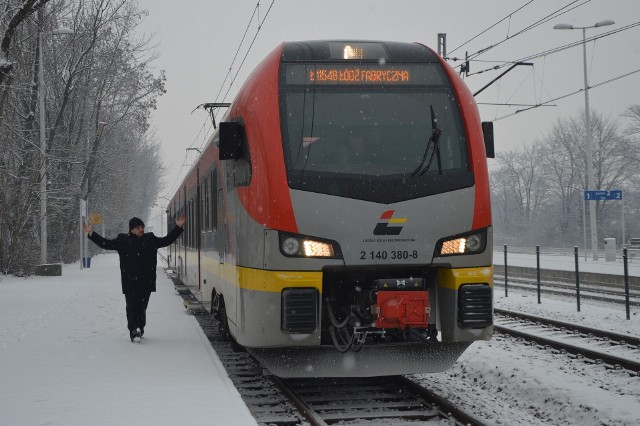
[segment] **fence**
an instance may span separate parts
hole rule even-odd
[[[535,280],[538,303],[541,303],[541,284],[548,281],[569,284],[575,283],[575,290],[577,311],[580,311],[581,293],[581,287],[618,289],[624,288],[623,294],[627,320],[630,320],[630,293],[632,289],[636,294],[640,294],[640,267],[637,263],[630,265],[631,260],[627,248],[620,251],[620,256],[613,262],[587,261],[581,258],[578,247],[574,247],[573,253],[565,249],[546,249],[541,253],[540,247],[536,245],[535,254],[532,249],[516,248],[509,249],[507,245],[503,245],[502,257],[499,252],[494,252],[494,267],[497,274],[503,273],[505,297],[508,297],[510,273],[529,281]],[[541,268],[542,263],[545,269]]]

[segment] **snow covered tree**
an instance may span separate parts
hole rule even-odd
[[[533,244],[567,246],[580,245],[583,233],[583,192],[587,187],[584,113],[578,113],[575,117],[557,120],[540,142],[517,151],[498,153],[500,168],[492,173],[492,200],[496,221],[497,234],[506,239],[516,234],[520,245]],[[638,134],[640,107],[630,107],[625,116],[632,121],[626,132],[620,131],[624,127],[619,119],[611,119],[596,112],[592,112],[591,125],[593,164],[596,188],[602,190],[624,189],[625,198],[633,195],[638,182],[638,169],[640,165],[640,137],[634,136]],[[617,201],[597,201],[598,233],[603,238],[608,236],[621,238],[621,204]],[[634,223],[633,219],[628,218],[627,223]]]
[[[4,82],[0,87],[0,103],[4,98],[4,113],[0,112],[0,145],[7,148],[0,152],[0,270],[5,273],[22,271],[27,273],[39,260],[40,230],[39,214],[41,165],[46,158],[47,188],[48,260],[69,262],[79,259],[77,243],[79,225],[78,204],[80,199],[88,199],[91,212],[102,213],[109,224],[123,221],[122,216],[143,216],[151,207],[158,191],[163,169],[155,143],[148,134],[150,111],[156,106],[156,98],[164,92],[164,72],[154,73],[150,69],[156,56],[147,39],[140,38],[136,33],[137,27],[146,14],[138,8],[137,0],[50,1],[24,1],[6,7],[4,20],[0,20],[0,35],[12,32],[11,66],[3,71]],[[38,51],[41,47],[43,55],[44,73],[46,152],[40,150],[38,108]],[[29,13],[10,31],[10,11],[19,6],[29,4],[36,13]],[[58,28],[70,28],[73,34],[55,35]]]

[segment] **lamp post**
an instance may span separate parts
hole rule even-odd
[[[589,105],[588,88],[586,41],[586,29],[590,28],[594,28],[611,25],[615,23],[612,19],[598,22],[591,26],[582,27],[578,27],[568,24],[557,24],[552,28],[557,29],[565,30],[582,29],[583,37],[584,80],[585,106],[585,140],[587,159],[587,190],[595,190],[593,163],[592,143],[591,138],[591,129]],[[591,238],[592,256],[593,260],[598,260],[597,231],[596,204],[589,200],[589,210],[590,220]]]
[[[42,153],[42,157],[40,175],[40,219],[41,241],[41,264],[47,264],[47,202],[46,188],[47,184],[46,167],[46,141],[45,118],[45,111],[44,74],[43,51],[42,45],[43,41],[42,32],[38,33],[38,87],[39,109],[40,124],[39,128],[40,138],[40,148]],[[52,35],[67,34],[74,34],[74,31],[66,28],[61,28],[51,32]]]
[[[157,200],[157,205],[161,207],[161,211],[160,218],[161,228],[160,228],[163,232],[167,232],[163,227],[163,216],[168,213],[168,210],[164,210],[166,209],[164,208],[159,200]],[[169,203],[171,203],[172,200],[170,198],[163,196],[157,196],[157,199],[163,199]],[[167,223],[166,225],[168,229],[169,224]]]

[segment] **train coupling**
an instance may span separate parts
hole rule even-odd
[[[424,290],[425,286],[424,278],[406,278],[404,279],[383,279],[374,281],[375,288],[377,289],[376,302],[372,307],[372,312],[375,316],[375,327],[383,329],[388,328],[405,330],[409,327],[414,328],[428,328],[431,309],[429,303],[428,291]]]

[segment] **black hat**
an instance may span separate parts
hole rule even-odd
[[[139,226],[145,226],[144,222],[140,219],[136,217],[133,217],[129,222],[129,231],[130,231],[136,227]]]

